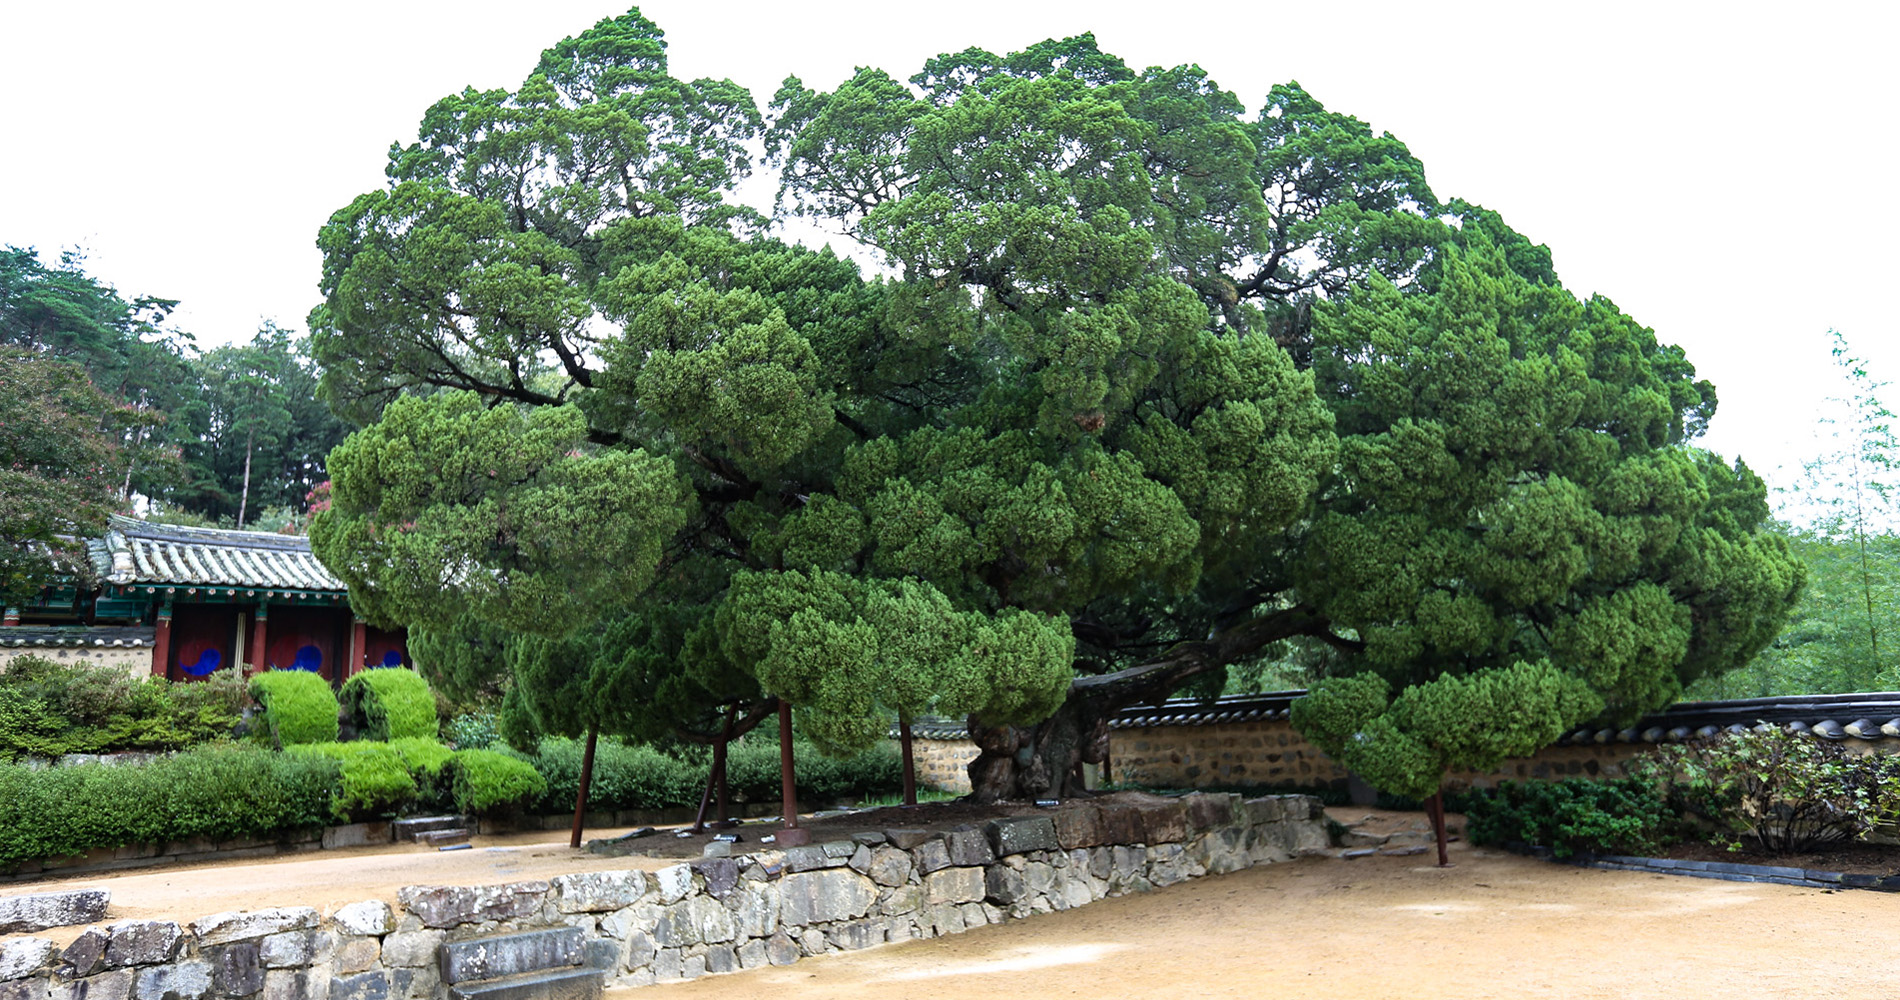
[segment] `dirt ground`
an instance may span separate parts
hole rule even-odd
[[[394,903],[401,886],[424,884],[489,884],[600,869],[656,869],[675,862],[643,857],[604,857],[568,848],[566,831],[540,831],[472,839],[472,849],[444,852],[414,845],[392,844],[280,856],[249,861],[218,861],[0,885],[0,896],[79,888],[101,888],[110,890],[109,919],[164,918],[183,922],[217,912],[275,906],[309,905],[326,911],[351,902],[380,899]],[[83,928],[62,928],[37,933],[64,944]],[[628,832],[624,828],[589,832],[590,836],[611,836]]]
[[[1452,844],[1453,868],[1437,869],[1428,855],[1321,858],[1265,866],[948,937],[802,961],[792,966],[716,977],[661,988],[663,998],[825,998],[829,1000],[961,1000],[986,996],[1086,997],[1092,1000],[1299,996],[1304,998],[1497,997],[1683,998],[1704,996],[1805,997],[1862,992],[1900,970],[1900,895],[1865,891],[1836,892],[1563,866],[1460,844]],[[616,990],[609,1000],[638,1000],[652,991]],[[1357,823],[1364,811],[1333,810],[1335,818]]]

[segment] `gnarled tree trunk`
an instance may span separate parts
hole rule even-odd
[[[1109,722],[1123,707],[1162,700],[1191,678],[1223,667],[1277,640],[1296,635],[1330,636],[1326,620],[1309,608],[1295,607],[1252,618],[1223,630],[1206,640],[1178,643],[1156,660],[1109,674],[1076,677],[1062,706],[1049,718],[1030,726],[987,726],[973,715],[967,725],[980,754],[968,767],[974,801],[982,803],[1072,797],[1083,791],[1076,782],[1077,763],[1102,763],[1108,755]]]

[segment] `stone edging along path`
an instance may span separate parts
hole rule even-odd
[[[1326,850],[1322,805],[1313,796],[1287,795],[1243,800],[1237,795],[1196,793],[1178,798],[1135,796],[1073,804],[942,833],[913,830],[864,831],[840,841],[674,865],[657,871],[597,871],[488,886],[412,886],[400,889],[396,907],[378,900],[349,904],[325,915],[310,907],[280,907],[212,915],[194,921],[128,920],[90,926],[63,950],[44,937],[0,940],[0,1000],[419,1000],[443,995],[444,944],[538,928],[576,927],[581,933],[581,960],[611,986],[636,986],[793,962],[800,958],[946,934]]]
[[[1613,855],[1582,854],[1569,858],[1556,858],[1548,847],[1514,842],[1504,846],[1509,851],[1569,865],[1614,870],[1627,870],[1731,881],[1779,884],[1822,889],[1868,889],[1877,891],[1900,892],[1900,875],[1881,876],[1863,873],[1847,873],[1795,867]]]

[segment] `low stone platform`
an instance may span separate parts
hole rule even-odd
[[[63,950],[43,937],[0,939],[0,1000],[415,1000],[448,996],[460,969],[489,954],[470,942],[545,928],[562,929],[553,937],[518,939],[576,964],[569,985],[584,994],[603,978],[608,986],[635,986],[793,962],[807,956],[942,935],[1327,850],[1320,802],[1303,794],[1244,800],[1235,795],[1197,793],[1177,798],[1125,794],[942,832],[870,829],[833,842],[673,865],[655,872],[612,869],[486,886],[411,886],[400,890],[397,907],[376,900],[350,904],[325,915],[310,907],[285,907],[212,915],[184,926],[167,920],[122,921],[91,927]]]

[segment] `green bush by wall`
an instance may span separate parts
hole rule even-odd
[[[698,806],[710,764],[710,751],[693,747],[687,760],[644,746],[631,746],[603,738],[597,745],[594,776],[588,797],[592,809],[651,809]],[[901,762],[896,753],[881,745],[843,760],[822,756],[810,741],[795,740],[795,780],[802,803],[827,803],[901,790]],[[736,802],[777,802],[781,793],[777,736],[758,734],[734,742],[728,757],[728,795]],[[584,745],[583,741],[550,737],[541,741],[534,755],[516,755],[531,762],[548,781],[548,789],[532,806],[533,811],[552,814],[572,809],[579,781]]]
[[[545,794],[548,784],[532,765],[510,754],[484,749],[455,751],[448,765],[453,776],[453,795],[456,808],[464,814],[478,814],[525,806]]]
[[[338,701],[328,682],[315,673],[299,670],[273,670],[255,675],[250,682],[250,693],[263,709],[269,734],[278,746],[335,742],[338,737]]]
[[[331,813],[338,821],[360,820],[394,815],[417,798],[418,785],[401,755],[387,743],[370,741],[299,744],[286,749],[289,754],[315,756],[338,762],[341,774],[340,785],[332,802]]]
[[[340,782],[338,763],[320,755],[278,753],[255,745],[225,743],[209,745],[137,765],[92,764],[37,769],[15,764],[0,764],[0,867],[27,860],[78,855],[95,848],[206,838],[212,840],[270,836],[281,832],[323,825],[330,819],[331,801]]]
[[[435,738],[438,734],[435,698],[426,681],[414,671],[407,668],[394,667],[365,670],[351,677],[342,687],[341,706],[352,720],[358,739],[393,740],[407,738]]]
[[[68,754],[174,750],[232,736],[248,700],[242,675],[233,668],[219,671],[203,681],[179,682],[130,675],[123,668],[61,663],[43,657],[25,656],[14,659],[0,675],[0,760],[26,756],[54,758]]]

